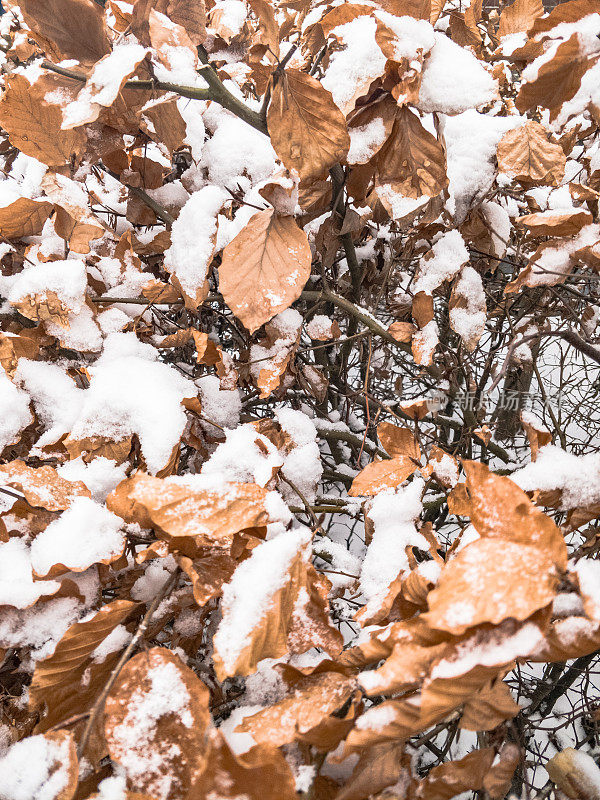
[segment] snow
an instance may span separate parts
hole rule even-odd
[[[466,342],[478,341],[485,328],[487,318],[486,299],[481,276],[476,270],[469,266],[464,266],[454,288],[456,295],[465,299],[467,304],[465,309],[457,305],[451,308],[449,314],[451,327]]]
[[[11,286],[7,296],[10,303],[15,304],[29,296],[39,295],[46,298],[49,291],[55,292],[66,308],[74,312],[80,312],[87,285],[87,280],[85,264],[82,260],[70,259],[72,260],[54,261],[28,266],[14,276],[0,278],[0,287]]]
[[[498,84],[476,57],[467,49],[460,46],[443,34],[435,32],[435,44],[424,63],[418,101],[415,106],[424,112],[440,112],[453,115],[460,114],[469,109],[477,108],[493,101],[498,95]]]
[[[202,476],[211,476],[224,482],[256,483],[261,486],[265,486],[272,478],[275,470],[283,464],[283,459],[276,448],[268,438],[258,433],[253,426],[246,424],[225,432],[226,440],[218,446],[213,454],[204,464],[202,468]]]
[[[91,654],[92,660],[96,663],[103,663],[109,655],[124,649],[131,640],[133,634],[129,632],[123,624],[118,624],[94,650]]]
[[[321,314],[315,314],[306,325],[306,332],[311,338],[319,340],[324,340],[332,338],[332,330],[333,320],[328,316]]]
[[[81,456],[58,467],[57,471],[60,476],[71,481],[82,481],[90,491],[93,500],[99,503],[103,503],[107,497],[126,476],[127,464],[117,465],[116,461],[102,457],[93,458],[89,463],[85,463]]]
[[[505,132],[522,124],[524,119],[518,115],[503,117],[490,116],[470,109],[456,116],[442,117],[442,129],[446,147],[447,165],[450,197],[446,206],[458,224],[463,221],[472,203],[478,199],[482,199],[492,185],[496,171],[495,161],[497,145]]]
[[[199,290],[203,287],[214,251],[217,228],[217,216],[228,196],[224,190],[216,186],[206,186],[193,194],[186,202],[171,229],[171,246],[165,253],[165,266],[177,279],[185,292],[193,298]]]
[[[30,411],[28,395],[12,382],[1,365],[0,368],[0,452],[7,446],[15,442],[23,429],[33,421],[33,416]]]
[[[578,579],[582,596],[584,597],[587,615],[596,621],[600,621],[600,561],[585,558],[581,558],[573,567]]]
[[[260,544],[252,550],[251,556],[237,567],[230,582],[223,587],[222,618],[214,637],[214,646],[227,671],[234,672],[236,662],[246,647],[250,645],[253,632],[260,626],[271,609],[275,596],[287,583],[292,562],[300,553],[305,557],[311,538],[310,531],[302,526],[280,534],[274,538]]]
[[[58,742],[41,735],[27,737],[12,745],[4,757],[0,758],[0,797],[4,800],[56,800],[67,787],[69,780],[69,741],[66,737]]]
[[[53,581],[33,581],[30,550],[25,541],[19,538],[13,537],[7,542],[0,542],[0,606],[7,605],[22,609],[26,608],[32,605],[41,597],[55,594],[60,588],[60,583]]]
[[[539,450],[536,460],[511,474],[511,479],[526,492],[538,489],[544,491],[561,490],[560,508],[565,510],[584,507],[600,502],[600,453],[591,453],[581,456],[566,452],[557,446],[549,444]]]
[[[313,422],[305,413],[288,408],[283,408],[276,411],[276,418],[282,429],[291,439],[294,446],[286,456],[282,468],[282,474],[298,488],[309,502],[314,502],[316,495],[317,486],[321,478],[323,470],[317,440],[317,431]]]
[[[131,598],[137,602],[149,603],[164,586],[176,564],[172,556],[167,556],[165,559],[155,560],[149,562],[143,575],[134,582],[131,591]]]
[[[377,24],[375,18],[362,16],[331,30],[333,35],[344,45],[344,49],[332,52],[327,70],[321,82],[323,87],[331,93],[334,101],[345,115],[353,109],[355,100],[367,92],[372,81],[384,74],[386,58],[376,42],[375,35]]]
[[[349,127],[350,141],[350,147],[347,157],[347,161],[350,165],[367,163],[383,144],[386,138],[386,130],[383,121],[380,117],[375,117],[372,121],[362,126],[356,127]]]
[[[152,346],[141,344],[133,333],[116,333],[106,338],[102,355],[90,369],[91,379],[89,388],[85,391],[81,411],[71,430],[70,439],[76,440],[92,437],[105,437],[118,442],[137,433],[143,456],[150,473],[154,474],[165,467],[185,428],[186,416],[181,403],[184,398],[196,396],[197,390],[193,383],[168,365],[157,361],[157,352]]]
[[[74,571],[83,571],[96,562],[104,560],[112,560],[120,555],[125,545],[125,538],[121,528],[123,521],[103,506],[86,497],[76,497],[69,508],[37,535],[31,546],[31,563],[34,570],[40,576],[48,574],[54,565],[63,565]]]
[[[421,258],[419,265],[419,274],[414,286],[414,293],[422,291],[430,295],[445,281],[451,279],[469,259],[469,254],[462,236],[458,230],[454,229],[443,234],[434,244],[431,251],[432,258]]]
[[[373,526],[373,537],[365,555],[360,575],[360,589],[367,602],[367,614],[372,614],[379,606],[385,597],[390,584],[403,572],[410,567],[405,550],[407,546],[416,546],[426,551],[428,547],[427,541],[417,530],[414,524],[422,510],[421,496],[424,484],[422,480],[415,478],[409,485],[397,490],[386,490],[379,493],[372,499],[368,514]]]
[[[369,709],[357,719],[356,724],[358,730],[380,731],[388,725],[393,723],[396,719],[396,712],[393,705],[386,703],[382,704]]]
[[[197,380],[196,384],[199,390],[202,407],[202,414],[209,420],[213,421],[223,428],[233,429],[238,427],[242,405],[238,389],[222,389],[219,377],[212,375],[207,375]],[[210,431],[216,432],[214,426],[208,426]]]
[[[200,164],[207,170],[209,180],[218,186],[235,189],[238,177],[247,175],[254,184],[267,178],[274,172],[276,156],[268,137],[221,108],[218,112],[214,111],[211,121],[217,124],[210,139],[205,143]],[[205,123],[209,126],[205,116]]]

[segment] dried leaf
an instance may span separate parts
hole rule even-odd
[[[122,766],[133,789],[164,798],[166,786],[169,798],[176,800],[188,797],[206,769],[209,744],[207,730],[210,722],[208,689],[176,654],[165,648],[155,647],[130,659],[120,673],[106,701],[105,712],[105,734],[111,758]]]
[[[475,750],[460,760],[447,762],[433,768],[419,785],[417,791],[417,796],[426,800],[449,800],[456,795],[468,790],[478,791],[482,789],[485,776],[490,769],[495,756],[493,748],[487,748],[480,750]]]
[[[73,59],[89,65],[97,61],[109,52],[110,45],[102,7],[91,0],[21,0],[19,5],[25,21],[42,47],[53,60]]]
[[[52,210],[52,204],[45,201],[37,201],[22,197],[0,209],[0,235],[6,239],[16,239],[26,236],[34,236],[39,234]],[[0,103],[0,117],[2,113],[2,103]]]
[[[563,211],[550,211],[527,214],[516,218],[515,222],[527,228],[530,233],[535,236],[574,236],[584,227],[593,222],[593,216],[588,210],[580,208]]]
[[[391,457],[405,456],[416,460],[420,460],[421,456],[420,448],[412,431],[408,428],[398,426],[384,421],[377,426],[377,435],[382,446]]]
[[[459,727],[474,731],[485,731],[492,730],[506,720],[512,718],[518,714],[520,710],[519,706],[514,700],[507,684],[500,680],[482,688],[465,706]]]
[[[497,149],[498,168],[502,172],[526,186],[547,185],[558,186],[564,175],[566,158],[561,146],[551,141],[547,132],[539,123],[527,119],[524,125],[507,131],[499,142]]]
[[[297,69],[286,71],[282,77],[275,82],[268,111],[267,120],[272,145],[286,167],[296,169],[302,180],[322,177],[333,164],[343,161],[348,151],[350,141],[343,114],[335,104],[330,93],[316,79]]]
[[[600,782],[600,769],[594,760],[588,753],[570,747],[561,751],[547,761],[545,767],[551,780],[557,785],[560,790],[573,800],[598,800],[598,786]]]
[[[340,792],[335,795],[336,800],[362,800],[375,794],[388,787],[396,785],[403,786],[412,782],[412,774],[410,758],[405,751],[405,746],[403,742],[394,742],[375,745],[364,750],[361,754],[352,774]]]
[[[81,130],[65,131],[61,130],[62,116],[60,107],[46,103],[44,99],[45,87],[39,90],[22,75],[13,73],[7,81],[7,87],[0,101],[0,125],[8,132],[11,143],[22,152],[50,166],[61,167],[70,163],[73,156],[77,156],[84,149],[85,137]]]
[[[415,470],[417,466],[409,456],[399,455],[391,459],[373,462],[363,469],[355,478],[349,491],[349,496],[374,495],[386,488],[395,488],[404,482]]]
[[[310,274],[312,256],[306,234],[299,228],[292,217],[277,215],[273,209],[259,212],[251,218],[250,222],[223,250],[222,261],[219,271],[219,288],[228,306],[247,328],[252,333],[277,314],[289,307],[299,296]]]
[[[60,511],[69,508],[75,497],[91,497],[90,491],[82,481],[70,481],[60,476],[55,469],[49,466],[45,466],[34,468],[27,466],[24,461],[16,460],[0,466],[0,479],[4,484],[20,490],[24,495],[26,500],[31,506],[43,508],[49,511]]]
[[[544,15],[544,8],[541,0],[516,0],[509,6],[505,6],[502,10],[500,17],[498,32],[498,36],[501,37],[517,33],[523,32],[527,33],[533,26],[535,21]]]
[[[101,607],[90,620],[71,625],[58,643],[53,654],[47,658],[37,662],[30,688],[30,704],[33,708],[46,706],[47,712],[38,724],[37,731],[45,731],[61,722],[90,708],[95,701],[120,656],[121,647],[108,652],[103,660],[94,661],[94,652],[107,638],[136,608],[138,604],[125,600],[116,600]]]

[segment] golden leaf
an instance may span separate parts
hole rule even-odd
[[[409,456],[400,455],[391,459],[373,462],[365,467],[354,479],[349,492],[349,496],[374,495],[386,488],[395,488],[404,482],[415,470],[417,466]]]
[[[70,481],[60,476],[55,469],[49,466],[44,466],[35,468],[27,466],[22,460],[16,460],[0,466],[0,478],[6,485],[14,487],[23,492],[26,500],[31,506],[43,508],[49,511],[60,511],[69,508],[74,498],[79,496],[91,497],[90,491],[82,481]]]
[[[387,332],[398,342],[406,344],[410,344],[417,329],[411,322],[395,321],[388,327]]]
[[[272,145],[286,167],[296,169],[302,180],[323,177],[332,165],[345,159],[350,143],[344,116],[334,102],[330,93],[316,79],[297,69],[291,69],[275,82],[268,111],[267,122]]]
[[[224,248],[219,273],[219,288],[228,306],[248,329],[252,333],[274,316],[289,307],[299,296],[310,274],[312,256],[307,236],[297,225],[293,217],[277,215],[272,209],[260,212],[253,216],[247,226]]]
[[[24,329],[20,335],[8,335],[4,333],[0,333],[0,362],[11,379],[14,375],[20,358],[35,360],[39,352],[40,344],[40,339],[39,332],[34,333],[29,329]]]
[[[377,155],[378,172],[377,177],[378,185],[391,184],[396,191],[407,197],[415,199],[423,196],[432,197],[438,195],[448,184],[445,165],[445,155],[441,143],[424,128],[418,116],[406,107],[398,109],[396,120],[388,139]]]
[[[564,176],[566,158],[561,146],[551,141],[545,129],[537,122],[527,120],[524,125],[507,131],[499,142],[497,149],[498,168],[502,172],[526,186],[547,185],[558,185]]]
[[[531,454],[531,460],[535,462],[540,448],[552,442],[552,434],[539,423],[532,421],[531,416],[521,414],[521,422],[525,431],[530,446]]]
[[[207,731],[210,721],[208,689],[190,669],[185,666],[176,654],[165,648],[156,647],[130,658],[120,673],[106,701],[105,710],[105,734],[111,758],[121,764],[131,786],[135,790],[164,797],[164,785],[168,786],[168,797],[172,800],[182,800],[190,795],[207,767],[208,738]],[[151,714],[145,710],[146,703]]]
[[[526,227],[533,236],[574,236],[584,227],[593,222],[593,216],[588,210],[581,208],[562,211],[553,211],[539,212],[520,216],[516,218],[515,222]]]
[[[93,661],[93,652],[136,608],[138,604],[124,600],[116,600],[105,605],[88,621],[76,623],[69,627],[58,643],[53,654],[47,658],[36,662],[35,669],[30,689],[30,707],[47,707],[47,713],[38,724],[37,731],[44,731],[77,714],[84,712],[92,706],[120,656],[120,649],[108,653],[104,660]]]
[[[37,201],[22,197],[0,209],[0,235],[7,239],[16,239],[26,236],[34,236],[40,234],[44,224],[52,210],[52,204],[45,201]],[[2,106],[0,102],[0,116]]]
[[[480,750],[475,750],[460,760],[446,762],[431,769],[426,778],[419,783],[417,790],[417,797],[427,800],[449,800],[456,795],[468,790],[478,791],[482,789],[485,776],[491,768],[495,755],[493,747]]]
[[[412,783],[411,759],[405,751],[404,741],[378,744],[367,748],[362,752],[350,777],[340,792],[335,795],[336,800],[362,800],[375,794],[386,788],[397,784],[403,787]]]
[[[46,103],[42,90],[36,88],[36,83],[32,86],[24,76],[19,74],[13,74],[8,78],[6,90],[0,101],[0,125],[8,132],[11,143],[22,152],[52,167],[60,167],[69,163],[72,157],[77,155],[84,149],[85,135],[81,130],[61,131],[62,115],[60,107]]]
[[[220,596],[223,584],[230,580],[237,565],[235,561],[228,553],[216,552],[195,560],[181,555],[176,557],[178,564],[191,580],[194,599],[200,607],[204,606],[208,601],[214,597]]]

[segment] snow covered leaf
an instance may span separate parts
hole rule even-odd
[[[334,749],[352,727],[353,717],[349,720],[337,715],[356,691],[356,681],[337,671],[323,671],[320,667],[310,675],[305,676],[286,666],[283,679],[288,683],[291,674],[293,680],[288,693],[284,699],[251,716],[245,717],[238,730],[252,735],[257,743],[279,746],[296,741],[306,742],[324,750]]]
[[[388,460],[376,461],[368,465],[356,476],[349,491],[349,496],[374,495],[387,488],[394,488],[402,484],[416,470],[417,466],[409,456],[399,455]]]
[[[458,482],[459,472],[459,464],[455,458],[450,454],[434,445],[429,452],[428,463],[432,468],[432,473],[437,481],[446,488],[452,487]]]
[[[552,433],[546,429],[544,425],[531,414],[527,412],[521,412],[521,422],[525,431],[530,446],[532,463],[536,460],[540,448],[552,442]]]
[[[178,556],[177,561],[181,568],[191,580],[194,599],[199,607],[203,607],[209,600],[221,595],[223,584],[231,579],[237,565],[235,561],[228,553],[216,552],[195,560],[184,556]]]
[[[89,709],[96,699],[121,654],[121,650],[129,643],[130,635],[123,623],[137,607],[136,603],[124,600],[116,600],[101,607],[91,618],[71,625],[58,643],[52,655],[36,663],[30,690],[30,704],[32,708],[46,708],[46,713],[38,724],[37,730],[44,731],[77,714]]]
[[[378,174],[377,181],[379,185],[391,184],[396,191],[409,198],[433,197],[439,194],[448,184],[445,166],[445,154],[440,142],[424,128],[418,116],[406,107],[402,107],[398,111],[392,131],[388,139],[377,155]]]
[[[77,155],[82,151],[85,140],[84,134],[79,130],[69,131],[60,131],[62,118],[60,107],[44,102],[44,88],[40,89],[30,83],[23,75],[13,74],[7,82],[7,87],[0,101],[0,125],[8,132],[11,143],[22,152],[50,166],[61,167],[70,163],[72,156]]]
[[[566,158],[561,146],[551,141],[547,132],[538,122],[528,120],[522,125],[506,132],[498,144],[497,150],[498,168],[502,172],[526,186],[549,185],[558,186],[564,175]]]
[[[49,511],[58,511],[67,509],[76,497],[90,497],[90,491],[82,481],[69,481],[59,475],[53,467],[45,466],[35,468],[27,466],[24,461],[16,460],[0,466],[0,482],[17,489],[23,493],[27,502],[32,506],[44,508]]]
[[[166,535],[168,539],[180,537],[193,537],[198,545],[230,547],[234,534],[246,528],[259,527],[270,521],[265,505],[267,491],[256,484],[231,483],[204,490],[193,490],[183,484],[155,477],[139,472],[134,476],[122,482],[107,499],[107,507],[129,522],[137,522],[144,527],[154,527]]]
[[[23,196],[6,206],[0,208],[0,235],[7,239],[16,239],[26,236],[34,236],[40,233],[46,220],[52,211],[52,204],[45,201],[36,201]]]
[[[404,741],[379,744],[365,748],[361,753],[352,774],[342,789],[335,796],[337,800],[360,800],[378,794],[381,790],[399,785],[403,787],[407,785],[412,789],[412,771],[409,757],[405,750]]]
[[[293,309],[287,309],[265,325],[265,337],[251,347],[251,371],[261,392],[260,397],[265,398],[270,396],[281,384],[297,349],[300,340],[302,325],[302,316]]]
[[[209,733],[210,748],[207,768],[198,785],[194,797],[198,800],[215,800],[215,794],[222,800],[238,800],[243,797],[249,800],[297,800],[294,776],[282,752],[277,748],[260,744],[253,747],[247,752],[237,755],[229,747],[220,731],[210,728]]]
[[[314,569],[310,563],[311,549],[311,534],[302,528],[283,532],[254,548],[250,557],[238,566],[230,582],[223,587],[222,618],[213,640],[215,670],[220,680],[234,675],[246,675],[254,672],[259,661],[269,657],[280,657],[289,651],[304,652],[312,646],[324,646],[333,656],[341,651],[341,634],[329,623],[327,610],[323,606],[326,599],[319,592]]]
[[[362,672],[359,677],[359,683],[368,695],[373,696],[381,694],[393,694],[418,688],[422,684],[432,665],[446,650],[446,644],[425,645],[411,641],[407,634],[407,642],[399,641],[395,643],[392,652],[385,661],[378,669]]]
[[[401,699],[389,700],[370,708],[357,719],[355,726],[351,731],[346,740],[346,753],[361,752],[364,748],[385,742],[395,742],[408,739],[426,728],[429,724],[421,722],[420,705],[420,697],[415,694],[411,694]]]
[[[406,427],[401,427],[384,421],[377,426],[377,435],[382,446],[391,457],[405,456],[418,461],[421,457],[420,447],[412,431]]]
[[[520,708],[513,698],[509,688],[502,680],[498,680],[482,688],[465,706],[461,719],[460,727],[471,731],[485,731],[494,729],[504,721],[512,718],[519,713]]]
[[[26,22],[32,31],[34,37],[47,53],[57,61],[65,59],[75,59],[85,64],[91,64],[103,57],[110,49],[107,29],[104,21],[103,10],[91,0],[21,0],[20,7]]]
[[[429,610],[425,616],[429,624],[434,628],[458,635],[475,626],[486,622],[497,624],[507,619],[525,620],[536,611],[549,605],[555,597],[558,581],[558,576],[551,556],[541,549],[501,538],[482,538],[471,543],[458,552],[444,567],[437,585],[428,595]]]
[[[598,796],[598,786],[600,786],[600,769],[595,760],[587,753],[570,747],[559,752],[546,762],[545,766],[550,778],[566,796],[574,800],[595,800]]]
[[[483,787],[484,778],[490,769],[495,756],[494,749],[490,747],[472,752],[458,761],[449,761],[432,768],[426,778],[421,781],[417,788],[417,797],[427,800],[449,800],[456,795],[469,790],[480,791]]]
[[[46,173],[41,183],[45,193],[55,204],[56,216],[53,221],[56,233],[69,242],[69,248],[72,252],[85,254],[90,251],[90,241],[100,239],[106,232],[106,228],[99,219],[90,212],[88,207],[89,197],[79,184],[57,173]]]
[[[221,265],[219,269],[219,288],[228,306],[247,328],[252,333],[274,316],[289,307],[299,296],[310,274],[312,256],[307,236],[297,225],[292,216],[280,216],[271,209],[255,214],[248,224],[223,251]]]
[[[296,169],[302,180],[323,177],[330,167],[344,160],[350,145],[350,140],[343,115],[333,101],[330,93],[313,77],[297,69],[289,69],[280,77],[275,79],[268,111],[267,122],[272,145],[286,167]]]
[[[31,552],[32,566],[36,575],[53,577],[67,571],[82,572],[95,563],[109,564],[120,557],[125,547],[126,538],[122,528],[122,520],[103,506],[86,496],[76,496],[62,515],[39,533],[32,543]]]
[[[563,211],[559,210],[555,211],[551,210],[524,215],[516,218],[515,222],[525,227],[534,236],[573,236],[580,232],[583,227],[590,224],[593,220],[593,215],[585,208],[571,208]]]
[[[40,735],[26,737],[12,745],[0,759],[0,781],[3,796],[10,800],[20,798],[44,798],[44,800],[71,800],[77,791],[79,772],[76,744],[72,732],[65,730],[59,730]]]
[[[566,567],[566,547],[563,536],[553,520],[536,507],[525,493],[509,477],[497,475],[490,471],[486,465],[477,462],[464,460],[462,465],[468,479],[466,485],[469,495],[471,520],[480,535],[484,537],[504,538],[513,542],[535,546],[548,557],[563,571]]]
[[[130,659],[121,671],[106,701],[105,710],[105,734],[111,758],[120,764],[133,788],[162,800],[178,800],[188,797],[207,767],[208,743],[207,730],[210,722],[208,689],[190,669],[185,666],[177,655],[165,648],[155,647]]]
[[[116,45],[112,51],[95,64],[84,86],[79,92],[76,98],[63,109],[63,120],[61,128],[67,130],[96,121],[103,107],[109,107],[116,99],[126,80],[133,74],[148,52],[146,48],[135,42],[125,42]]]
[[[518,33],[527,32],[532,28],[535,21],[542,16],[544,12],[544,8],[541,0],[516,0],[512,4],[503,8],[500,17],[498,32],[499,38]]]

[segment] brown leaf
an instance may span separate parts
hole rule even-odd
[[[6,754],[7,761],[2,770],[7,770],[10,766],[21,766],[28,771],[27,777],[23,774],[10,774],[4,773],[9,782],[5,784],[6,791],[2,795],[7,798],[15,798],[20,795],[29,798],[38,798],[43,797],[47,800],[72,800],[78,787],[79,767],[75,740],[71,731],[60,730],[47,733],[39,737],[23,737],[21,741],[14,743]],[[38,739],[38,747],[30,747],[33,738]],[[39,760],[31,761],[32,752],[40,756]],[[21,751],[14,759],[10,750]],[[44,740],[43,746],[39,740]]]
[[[582,208],[565,210],[540,212],[519,216],[514,222],[525,227],[533,236],[574,236],[584,227],[593,221],[593,215],[587,210]]]
[[[364,750],[361,754],[352,774],[340,792],[335,796],[336,800],[362,800],[373,795],[390,786],[398,784],[404,787],[405,783],[411,784],[412,778],[411,762],[403,742],[392,742],[375,745]]]
[[[249,0],[249,5],[256,16],[259,24],[259,30],[254,42],[262,45],[269,49],[277,59],[279,56],[279,48],[280,34],[279,27],[276,20],[273,5],[267,0]]]
[[[187,34],[194,45],[202,44],[206,37],[206,16],[204,0],[169,0],[167,8],[167,16],[176,24],[184,28]]]
[[[395,321],[388,327],[387,332],[397,341],[401,343],[410,344],[414,335],[417,330],[415,326],[411,322]]]
[[[400,455],[391,459],[373,462],[363,469],[354,479],[349,492],[349,496],[374,495],[386,488],[395,488],[404,482],[415,470],[417,466],[408,456]]]
[[[247,328],[252,333],[274,316],[289,307],[299,296],[310,274],[312,256],[306,234],[298,227],[293,217],[278,215],[271,209],[255,214],[246,227],[224,248],[219,273],[219,288],[228,306]]]
[[[395,190],[407,197],[416,199],[424,195],[430,197],[438,195],[448,184],[445,165],[445,153],[439,141],[423,127],[418,116],[406,107],[402,107],[398,111],[391,135],[377,156],[378,172],[377,181],[379,185],[391,184]]]
[[[558,576],[551,556],[541,549],[500,538],[482,538],[471,543],[458,552],[444,567],[437,585],[428,595],[429,610],[425,617],[428,623],[434,628],[458,635],[475,626],[487,622],[497,624],[507,619],[524,620],[536,611],[549,605],[555,597],[558,580]]]
[[[235,533],[246,528],[264,525],[270,520],[264,505],[267,492],[261,487],[254,484],[226,484],[219,490],[192,490],[187,486],[138,472],[135,476],[122,482],[107,498],[107,507],[128,522],[137,522],[144,527],[155,527],[169,537],[195,537],[198,545],[229,547]]]
[[[559,185],[564,175],[566,158],[561,146],[551,141],[545,129],[535,121],[527,120],[524,125],[507,131],[499,142],[497,149],[498,169],[525,186],[548,185]]]
[[[539,423],[533,419],[530,415],[521,414],[521,421],[529,442],[531,453],[531,460],[535,461],[540,448],[552,442],[552,434]]]
[[[194,561],[186,556],[178,556],[176,560],[182,569],[192,581],[193,596],[198,606],[203,607],[211,598],[220,596],[223,584],[230,580],[237,565],[234,559],[228,553],[216,552]]]
[[[516,0],[509,6],[505,6],[502,10],[500,17],[498,32],[499,37],[513,34],[523,32],[527,33],[533,26],[535,21],[544,14],[544,8],[541,0]]]
[[[52,511],[60,511],[69,508],[74,498],[79,496],[91,497],[90,491],[82,481],[70,481],[60,476],[55,469],[49,466],[44,466],[35,468],[27,466],[22,460],[16,460],[0,466],[0,479],[4,483],[21,491],[30,505]]]
[[[165,648],[156,647],[135,656],[126,663],[113,686],[105,704],[105,734],[111,758],[122,766],[132,788],[159,797],[177,800],[189,797],[207,767],[209,712],[209,691],[194,673],[183,664],[179,656]]]
[[[62,167],[70,162],[72,157],[77,155],[83,150],[85,143],[85,135],[81,130],[61,131],[62,115],[60,107],[46,103],[43,94],[22,75],[14,74],[9,77],[6,90],[0,101],[0,124],[8,132],[11,143],[22,152],[50,166]]]
[[[108,652],[104,660],[93,661],[93,652],[136,608],[138,604],[125,600],[116,600],[105,605],[88,621],[76,623],[69,627],[58,643],[53,654],[47,658],[37,662],[30,688],[30,707],[47,707],[47,713],[38,724],[37,731],[45,731],[74,715],[84,712],[92,706],[121,654],[121,647]]]
[[[19,5],[25,21],[42,47],[53,60],[75,59],[85,64],[90,64],[97,61],[109,52],[110,45],[102,7],[91,0],[22,0]]]
[[[500,800],[505,797],[509,791],[514,773],[520,761],[522,761],[522,754],[520,748],[516,744],[509,742],[505,742],[499,754],[499,760],[492,767],[485,777],[483,784],[483,788],[493,800]]]
[[[30,329],[24,329],[21,335],[9,335],[4,333],[0,333],[0,362],[7,373],[13,379],[20,358],[35,360],[39,352],[40,344],[40,339],[39,335],[31,335]]]
[[[397,426],[387,422],[382,422],[377,427],[377,435],[382,446],[391,457],[405,456],[414,459],[418,461],[421,457],[421,451],[413,433],[409,428]]]
[[[272,145],[286,167],[296,169],[301,179],[318,178],[326,175],[328,168],[344,159],[348,151],[350,140],[343,114],[335,104],[330,93],[316,79],[297,69],[289,69],[276,82],[273,88],[267,118],[268,127]]]
[[[166,100],[161,100],[145,108],[141,120],[141,127],[151,139],[165,146],[171,154],[180,147],[186,135],[186,125],[177,107],[177,98]],[[162,231],[163,235],[167,232]]]
[[[296,741],[304,741],[324,750],[334,749],[342,738],[347,734],[353,723],[333,715],[340,711],[356,691],[355,680],[336,672],[320,672],[305,676],[300,676],[291,688],[291,692],[282,700],[251,716],[245,717],[238,730],[250,734],[257,743],[279,746]],[[331,727],[327,732],[327,736],[323,735],[323,722],[336,723],[337,732],[332,736]]]
[[[485,731],[492,730],[504,721],[512,718],[519,713],[520,708],[513,698],[509,688],[502,680],[498,680],[482,688],[465,706],[459,727],[474,731]]]
[[[40,234],[44,224],[52,210],[52,204],[45,201],[37,201],[22,197],[0,209],[0,235],[6,239],[16,239],[26,236],[34,236]],[[2,103],[0,103],[0,116],[1,114]]]
[[[490,769],[495,756],[493,748],[486,748],[482,750],[475,750],[460,760],[447,762],[433,768],[419,785],[417,791],[417,796],[426,800],[449,800],[456,795],[468,790],[478,791],[482,789],[485,776]]]

